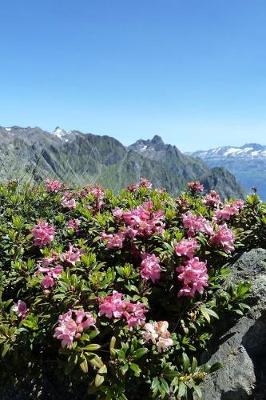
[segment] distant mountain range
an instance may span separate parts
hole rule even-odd
[[[58,127],[51,133],[38,128],[23,128],[14,126],[12,127],[0,127],[0,181],[15,179],[22,181],[28,181],[39,182],[48,177],[57,178],[73,186],[98,183],[116,191],[132,183],[139,181],[142,176],[151,180],[155,187],[163,187],[172,193],[178,193],[183,189],[188,181],[197,179],[204,183],[207,190],[212,189],[218,190],[223,197],[243,197],[244,192],[232,174],[223,168],[210,168],[200,159],[182,153],[174,146],[167,144],[157,135],[151,140],[139,140],[127,148],[117,140],[111,137],[91,134],[85,134],[75,130],[68,132]]]
[[[202,160],[210,167],[223,167],[227,169],[238,178],[237,179],[247,192],[250,192],[252,187],[256,187],[259,193],[264,200],[266,200],[266,146],[254,143],[244,144],[242,147],[230,146],[220,147],[204,151],[199,151],[189,154]]]

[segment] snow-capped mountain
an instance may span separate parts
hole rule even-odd
[[[205,151],[198,151],[192,154],[203,159],[208,158],[216,159],[217,158],[244,158],[244,159],[265,158],[266,160],[266,146],[254,143],[249,143],[251,144],[246,144],[241,147],[229,146],[220,147],[212,149]]]
[[[266,200],[266,146],[255,143],[249,143],[240,147],[230,146],[219,147],[205,151],[198,151],[191,154],[193,156],[201,159],[210,167],[224,167],[234,174],[238,180],[247,191],[250,192],[252,187],[256,187],[259,193],[264,200]]]

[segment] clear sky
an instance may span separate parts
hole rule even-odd
[[[64,128],[114,136],[126,145],[140,138],[150,138],[157,133],[167,142],[187,151],[229,144],[241,145],[247,142],[266,144],[266,0],[49,0],[1,0],[0,5],[0,125],[38,126],[51,131],[58,125]]]

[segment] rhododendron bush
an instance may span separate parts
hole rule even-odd
[[[217,327],[223,318],[235,318],[247,308],[248,285],[240,282],[236,285],[229,285],[227,265],[246,249],[264,244],[266,220],[265,207],[256,194],[249,195],[246,201],[236,200],[223,202],[215,191],[205,194],[200,182],[189,182],[187,191],[174,198],[163,190],[153,189],[149,181],[143,178],[139,184],[132,185],[117,195],[98,186],[72,190],[57,181],[47,180],[44,186],[19,188],[14,181],[0,187],[0,387],[30,388],[32,398],[60,398],[60,392],[64,399],[150,399],[187,399],[201,397],[200,382],[219,365],[202,364],[201,356],[217,333]]]

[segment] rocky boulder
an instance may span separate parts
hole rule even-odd
[[[223,367],[210,376],[205,382],[202,388],[204,400],[261,400],[266,399],[266,249],[254,249],[245,253],[231,266],[232,272],[232,281],[249,280],[252,284],[251,293],[250,297],[251,303],[251,309],[246,315],[238,320],[236,324],[227,331],[219,340],[218,350],[213,353],[209,360],[210,364],[217,362],[222,363]]]

